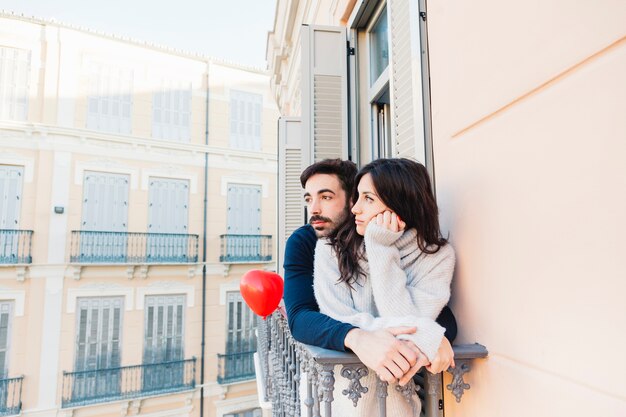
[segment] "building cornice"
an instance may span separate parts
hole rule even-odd
[[[267,75],[268,71],[258,67],[248,66],[231,61],[213,57],[200,53],[187,51],[129,37],[116,34],[99,31],[81,26],[58,21],[54,19],[47,19],[34,16],[29,16],[6,10],[0,10],[0,18],[18,20],[34,24],[61,28],[81,32],[86,34],[132,45],[202,62],[226,66],[237,69]]]

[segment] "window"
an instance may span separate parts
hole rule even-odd
[[[191,108],[191,84],[182,82],[163,82],[162,90],[153,93],[153,105],[152,138],[184,142],[190,142]]]
[[[157,296],[146,296],[145,321],[145,333],[143,363],[155,365],[143,367],[142,386],[144,391],[158,390],[167,387],[184,386],[183,340],[184,312],[185,295],[159,295]]]
[[[382,74],[389,64],[389,49],[388,32],[387,11],[386,6],[380,13],[380,14],[372,26],[369,33],[370,37],[370,83],[372,86]]]
[[[20,121],[26,121],[28,112],[28,98],[30,67],[30,51],[14,48],[0,47],[0,119],[4,119]]]
[[[159,295],[157,296],[146,296],[145,309],[145,329],[144,352],[144,363],[158,363],[179,360],[183,359],[183,336],[185,295]]]
[[[82,230],[91,231],[113,231],[117,232],[126,231],[128,219],[128,203],[130,176],[126,174],[120,174],[90,171],[85,171],[84,176],[83,187]]]
[[[8,368],[9,352],[11,329],[13,306],[13,301],[0,301],[0,379],[8,377]],[[2,404],[2,398],[0,398],[0,404]],[[0,394],[2,394],[1,390]]]
[[[369,96],[371,110],[372,154],[372,159],[388,157],[392,157],[392,146],[390,117],[389,66],[389,38],[387,6],[383,5],[373,16],[368,24],[367,31],[370,57],[369,74],[370,83]]]
[[[133,79],[133,71],[92,61],[87,64],[90,90],[88,98],[87,128],[104,132],[123,134],[131,134],[132,91]]]
[[[261,417],[262,415],[262,411],[259,407],[255,409],[243,411],[237,413],[233,413],[225,414],[224,417]]]
[[[230,126],[231,147],[246,150],[261,150],[261,116],[263,99],[262,95],[239,91],[232,90],[230,94],[230,114],[231,128]]]
[[[223,378],[232,380],[243,379],[247,377],[254,378],[254,364],[253,355],[257,348],[256,330],[258,323],[258,318],[245,303],[240,293],[236,292],[227,293],[227,326],[226,349],[225,361],[223,371]]]
[[[112,368],[120,366],[121,356],[121,326],[123,297],[103,297],[101,298],[78,298],[78,304],[76,354],[75,371]]]

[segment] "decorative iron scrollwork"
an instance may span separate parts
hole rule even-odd
[[[470,389],[470,385],[463,380],[463,375],[470,371],[470,367],[467,363],[463,363],[459,364],[457,361],[457,367],[448,369],[448,372],[453,376],[452,382],[445,387],[451,391],[456,398],[457,403],[460,403],[462,397],[464,393],[464,391]]]
[[[361,398],[363,394],[367,393],[369,389],[361,384],[360,379],[368,375],[368,371],[367,367],[360,365],[347,365],[342,368],[341,375],[349,381],[348,387],[342,391],[342,394],[347,396],[353,403],[354,407],[356,407],[359,399]]]

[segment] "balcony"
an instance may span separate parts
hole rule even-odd
[[[221,242],[221,249],[220,262],[225,263],[244,263],[267,262],[272,261],[272,256],[271,235],[250,235],[224,234],[220,236]]]
[[[246,352],[230,354],[218,354],[218,375],[217,379],[218,383],[223,384],[252,380],[255,378],[254,351]]]
[[[158,363],[93,370],[68,372],[63,371],[62,408],[72,407],[128,399],[179,392],[194,389],[196,382],[196,357],[190,359]]]
[[[32,230],[22,230],[0,229],[0,264],[28,264],[32,263],[31,248],[31,243],[33,232]]]
[[[196,263],[198,259],[198,235],[184,234],[142,233],[95,231],[72,231],[70,259],[70,263],[95,263],[108,264],[147,263],[152,264],[165,263],[169,264],[176,263]]]
[[[261,403],[271,403],[273,417],[302,416],[300,415],[332,417],[332,404],[334,396],[345,395],[356,405],[364,395],[375,395],[377,399],[377,410],[372,410],[371,416],[386,417],[386,398],[388,394],[388,384],[377,378],[376,386],[366,387],[361,384],[361,379],[369,373],[368,368],[352,353],[333,351],[302,344],[294,340],[290,332],[283,312],[277,311],[259,324],[258,335],[258,354],[257,383],[262,394]],[[447,370],[452,376],[452,381],[446,387],[459,403],[466,390],[471,387],[463,378],[470,370],[471,360],[487,357],[487,350],[483,345],[475,344],[454,346],[456,367]],[[418,394],[422,403],[422,415],[426,417],[439,417],[443,415],[443,374],[432,374],[422,369],[413,379],[419,387]],[[349,380],[347,387],[341,386],[335,389],[335,366],[341,366],[341,375]],[[300,398],[300,383],[306,384],[306,398]]]
[[[0,378],[0,416],[4,416],[17,415],[21,413],[21,409],[22,403],[21,404],[22,383],[24,376],[9,378]]]

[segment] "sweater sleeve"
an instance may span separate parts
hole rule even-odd
[[[434,338],[433,334],[439,334],[439,342],[443,334],[443,329],[434,320],[414,316],[376,317],[367,312],[359,311],[355,308],[350,288],[344,283],[337,281],[340,276],[337,259],[330,246],[320,239],[317,244],[315,255],[315,276],[314,281],[315,295],[320,307],[320,311],[340,321],[349,323],[365,330],[373,331],[390,327],[403,326],[416,326],[418,330],[414,335],[404,335],[404,338],[413,342],[430,358],[433,354],[432,349],[428,349],[426,340]],[[359,291],[368,291],[367,285],[359,289]],[[434,349],[435,354],[439,346],[438,342]],[[367,298],[369,294],[364,294],[360,296]]]
[[[284,298],[289,327],[295,339],[300,342],[334,350],[345,351],[344,343],[346,335],[355,326],[340,322],[320,313],[313,291],[313,264],[314,250],[317,239],[313,230],[310,226],[303,226],[295,231],[290,237],[286,244],[284,259]]]
[[[416,317],[426,321],[418,328],[418,332],[410,339],[431,359],[436,354],[445,330],[435,320],[450,298],[450,287],[454,266],[454,251],[450,245],[444,245],[434,254],[419,253],[417,259],[403,269],[401,265],[401,256],[398,244],[412,244],[413,235],[405,235],[401,232],[395,233],[375,224],[370,224],[366,230],[365,243],[370,269],[370,277],[374,299],[382,317]],[[415,251],[419,251],[415,240]],[[416,252],[409,256],[417,256]]]

